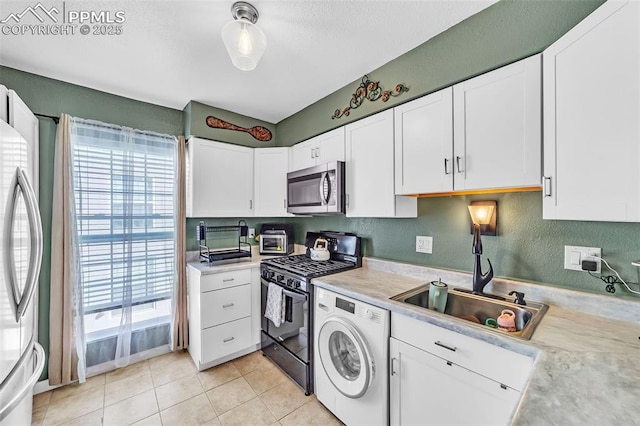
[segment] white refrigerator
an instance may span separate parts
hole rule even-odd
[[[37,197],[38,173],[38,120],[15,93],[0,85],[0,426],[31,424],[33,387],[42,373],[45,357],[43,348],[36,342],[37,332],[37,288],[42,256],[42,229]]]

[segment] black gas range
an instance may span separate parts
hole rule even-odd
[[[362,266],[361,239],[354,234],[325,231],[319,232],[308,232],[305,241],[306,253],[268,259],[261,261],[261,323],[262,351],[302,387],[307,395],[313,393],[313,305],[314,293],[311,279],[356,268]],[[276,284],[282,292],[284,300],[284,321],[278,326],[264,316],[266,308],[270,284]],[[319,238],[326,240],[330,258],[326,260],[311,260],[311,250]]]

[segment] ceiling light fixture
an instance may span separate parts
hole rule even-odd
[[[256,24],[259,16],[256,8],[247,2],[239,1],[232,5],[231,10],[234,21],[229,22],[222,27],[222,38],[226,48],[234,66],[239,69],[245,71],[250,71],[255,69],[266,48],[266,36]]]

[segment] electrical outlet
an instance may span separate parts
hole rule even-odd
[[[248,238],[254,238],[255,236],[255,228],[249,228],[248,231]]]
[[[594,272],[599,273],[601,272],[601,248],[574,246],[565,246],[564,265],[564,269],[571,270],[583,271],[582,266],[582,260],[588,260],[596,262],[597,268]]]
[[[431,254],[432,254],[433,237],[429,236],[416,236],[416,252]]]

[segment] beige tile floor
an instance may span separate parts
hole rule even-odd
[[[175,353],[171,353],[88,379],[84,384],[74,384],[34,396],[32,425],[165,425],[225,425],[229,424],[256,425],[297,425],[314,424],[337,425],[341,424],[313,395],[305,396],[302,390],[258,351],[199,373],[186,350]]]

